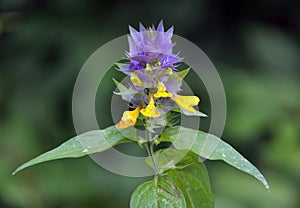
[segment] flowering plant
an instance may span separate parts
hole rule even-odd
[[[130,78],[130,82],[125,85],[115,80],[114,81],[118,89],[116,93],[129,103],[129,109],[124,112],[117,124],[102,130],[96,130],[87,132],[72,138],[58,147],[35,158],[20,166],[14,173],[34,164],[56,159],[82,156],[103,151],[123,142],[134,142],[147,150],[148,156],[145,162],[153,169],[154,179],[140,185],[133,193],[130,202],[130,207],[210,207],[214,207],[214,199],[210,187],[208,175],[202,159],[221,160],[257,178],[268,188],[268,184],[262,174],[247,160],[229,145],[216,136],[201,131],[179,126],[175,116],[179,115],[207,117],[204,113],[197,110],[197,106],[201,99],[194,95],[186,96],[181,95],[183,80],[191,69],[178,70],[178,65],[184,60],[179,55],[173,53],[174,43],[172,41],[173,27],[165,31],[162,21],[157,27],[145,28],[141,23],[138,31],[130,26],[130,35],[128,36],[129,50],[126,54],[126,58],[118,63],[116,63],[117,69],[125,74]],[[157,148],[160,143],[173,144],[168,148]],[[137,129],[146,132],[144,137],[137,135]],[[208,144],[216,143],[213,149]],[[163,127],[164,131],[160,132]]]

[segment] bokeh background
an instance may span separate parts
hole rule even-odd
[[[261,170],[270,183],[271,192],[267,192],[261,184],[252,177],[233,168],[222,162],[207,162],[212,188],[215,195],[217,208],[300,208],[300,71],[300,10],[299,1],[278,0],[274,1],[219,1],[215,0],[191,1],[142,1],[130,2],[113,0],[107,1],[85,0],[1,0],[0,5],[0,183],[0,207],[101,207],[105,208],[128,207],[130,193],[146,178],[129,178],[113,174],[96,165],[88,156],[78,159],[68,159],[42,164],[25,170],[14,176],[10,175],[18,165],[45,151],[52,149],[75,134],[72,121],[71,107],[73,86],[77,75],[85,61],[96,49],[108,41],[121,35],[128,33],[128,23],[136,27],[140,21],[146,25],[157,24],[162,18],[167,26],[175,25],[175,33],[186,38],[195,43],[209,56],[219,72],[224,84],[228,105],[228,113],[224,136],[224,140],[230,143]],[[186,79],[203,100],[199,107],[209,114],[209,101],[202,86],[189,75]],[[111,124],[111,119],[105,105],[98,108],[99,120],[104,122],[103,126]],[[101,90],[108,90],[112,87],[111,80],[107,80]],[[110,94],[100,97],[109,104]]]

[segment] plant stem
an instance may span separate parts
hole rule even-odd
[[[152,136],[150,131],[148,129],[147,131],[146,137],[147,141],[147,150],[149,157],[150,157],[154,167],[155,178],[157,178],[158,174],[159,174],[159,170],[158,166],[154,157],[154,153],[153,149],[154,145],[154,141],[152,141]]]

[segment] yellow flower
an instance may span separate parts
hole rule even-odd
[[[166,88],[164,84],[163,83],[159,81],[158,84],[158,89],[156,93],[154,95],[155,98],[166,97],[164,98],[168,97],[172,97],[172,93],[170,93],[166,92]]]
[[[172,67],[171,69],[170,67],[166,69],[166,73],[169,75],[172,75],[173,73]]]
[[[134,73],[131,73],[131,75],[130,79],[133,84],[138,87],[143,87],[144,86],[144,82]]]
[[[192,112],[196,112],[196,110],[192,107],[197,105],[198,105],[198,104],[200,100],[197,96],[186,96],[174,95],[173,98],[175,102],[177,105],[185,110]]]
[[[148,62],[146,65],[145,72],[148,74],[152,74],[153,72],[150,64]]]
[[[157,60],[155,64],[155,66],[160,66],[161,64],[161,62]]]
[[[149,117],[156,117],[160,116],[160,114],[156,109],[154,102],[153,95],[150,95],[150,99],[149,104],[145,107],[147,108],[142,109],[141,112],[144,116]]]
[[[118,128],[127,128],[127,127],[135,125],[136,122],[140,112],[140,108],[142,107],[138,106],[135,110],[131,111],[126,111],[124,112],[120,122],[115,126]]]

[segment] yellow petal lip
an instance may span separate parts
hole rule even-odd
[[[201,101],[200,100],[197,96],[188,96],[174,95],[173,98],[174,100],[177,105],[185,110],[192,112],[196,112],[196,111],[193,106],[199,105],[197,104]]]
[[[150,99],[149,104],[145,107],[147,108],[142,109],[141,112],[144,116],[149,117],[159,117],[160,115],[160,114],[156,109],[154,102],[153,95],[150,95]]]
[[[134,73],[131,73],[131,75],[130,79],[133,84],[138,87],[143,87],[144,86],[144,82]]]
[[[165,97],[163,98],[172,97],[172,94],[167,92],[158,92],[155,94],[154,95],[155,98],[158,98]]]
[[[159,80],[158,85],[158,89],[156,93],[154,95],[155,98],[159,98],[162,97],[166,98],[168,97],[172,97],[172,93],[168,93],[166,90],[166,89],[165,85],[161,82]]]
[[[136,122],[140,112],[141,106],[140,104],[135,110],[131,111],[126,111],[124,112],[120,122],[117,124],[116,125],[117,128],[127,128],[127,127],[135,125]]]

